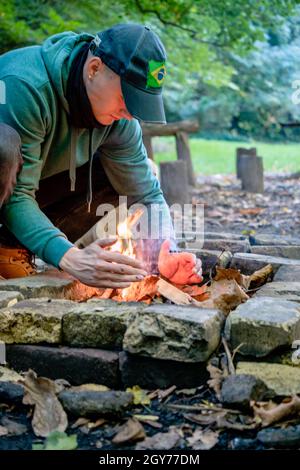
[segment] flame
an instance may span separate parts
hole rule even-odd
[[[118,252],[125,255],[135,259],[136,257],[136,253],[132,237],[132,228],[137,222],[143,214],[143,209],[138,209],[132,214],[128,215],[128,217],[117,225],[117,240],[112,246],[108,248],[109,251]],[[121,290],[121,295],[123,300],[126,300],[127,294],[132,286],[130,286]]]

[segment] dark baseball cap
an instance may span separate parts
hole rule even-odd
[[[108,67],[120,76],[122,92],[128,112],[134,117],[145,122],[166,123],[165,115],[162,97],[162,87],[166,74],[166,54],[164,46],[157,35],[147,27],[142,25],[129,23],[127,24],[118,24],[97,34],[89,47],[92,54],[101,58]]]

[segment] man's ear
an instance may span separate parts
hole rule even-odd
[[[87,74],[89,79],[93,79],[97,74],[103,72],[105,68],[105,65],[101,58],[95,56],[91,56],[93,57],[88,58],[87,69]]]

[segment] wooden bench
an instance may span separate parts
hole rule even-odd
[[[194,186],[196,181],[191,158],[188,134],[196,132],[199,130],[199,123],[195,120],[185,120],[183,121],[169,123],[165,125],[157,124],[142,124],[143,140],[149,158],[154,160],[154,154],[152,144],[152,137],[163,136],[174,136],[176,140],[176,144],[177,160],[186,162],[188,182],[189,185]],[[180,164],[178,167],[183,168]]]

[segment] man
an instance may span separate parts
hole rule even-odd
[[[130,203],[139,202],[149,206],[153,203],[159,204],[162,209],[164,224],[170,224],[170,215],[159,185],[148,164],[138,120],[165,123],[165,118],[162,99],[162,86],[166,72],[165,65],[166,56],[164,48],[158,37],[148,27],[132,24],[121,24],[99,33],[94,37],[88,34],[62,33],[49,38],[41,45],[12,51],[0,57],[0,79],[5,83],[6,95],[6,104],[0,106],[0,121],[11,125],[21,135],[24,164],[18,178],[15,190],[2,212],[2,221],[6,228],[0,249],[0,256],[10,262],[5,250],[10,250],[14,234],[18,242],[47,262],[71,274],[84,283],[92,286],[120,288],[127,287],[132,282],[140,280],[147,274],[141,262],[120,254],[104,250],[109,241],[97,241],[82,250],[74,246],[75,240],[97,220],[96,211],[98,204],[105,201],[106,191],[109,186],[110,198],[122,194],[130,197]]]

